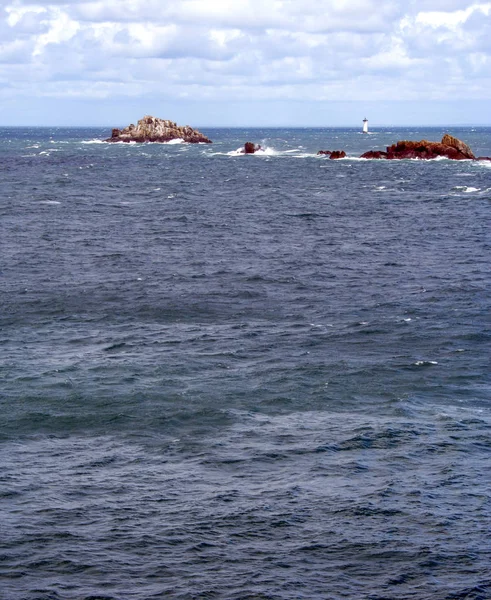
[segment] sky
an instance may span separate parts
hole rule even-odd
[[[305,126],[309,127],[356,126],[367,116],[371,125],[491,125],[491,1],[447,0],[0,0],[0,125],[125,126],[148,114],[194,126]]]

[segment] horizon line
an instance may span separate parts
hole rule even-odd
[[[197,124],[194,128],[231,129],[242,129],[246,128],[255,129],[307,129],[350,128],[362,128],[358,124],[322,125],[289,125],[287,124],[279,125],[211,125]],[[403,128],[414,127],[443,128],[446,127],[491,127],[491,122],[489,123],[456,123],[434,124],[427,123],[409,124],[388,124],[378,123],[375,125],[371,125],[372,131],[374,128],[405,127]],[[115,124],[48,124],[0,124],[0,128],[103,128],[113,129]]]

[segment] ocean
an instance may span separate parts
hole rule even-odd
[[[479,155],[491,156],[491,128],[381,128],[363,136],[361,129],[199,129],[214,141],[212,145],[103,143],[111,128],[0,128],[0,502],[0,599],[5,600],[482,600],[491,598],[491,233],[491,162],[359,160],[361,153],[407,139],[439,140],[445,131],[463,140]],[[262,153],[244,157],[236,151],[247,141],[262,144]],[[348,158],[334,161],[316,154],[320,149],[345,150]]]

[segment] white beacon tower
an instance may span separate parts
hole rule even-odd
[[[363,133],[367,134],[368,132],[368,122],[367,118],[364,118],[363,123]]]

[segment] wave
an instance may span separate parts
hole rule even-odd
[[[471,193],[480,192],[482,188],[478,188],[470,186],[456,186],[452,188],[452,191],[455,191],[463,193]]]
[[[438,162],[447,161],[451,163],[474,163],[471,159],[456,160],[443,156],[438,156],[434,158],[400,158],[392,159],[376,158],[372,158],[352,157],[348,156],[345,158],[349,158],[352,160],[377,161],[378,162],[413,162],[417,163],[434,162]]]
[[[261,156],[273,156],[282,154],[283,153],[274,149],[275,148],[265,146],[260,148],[253,153],[248,155]],[[243,145],[235,150],[225,153],[226,155],[231,156],[240,156],[245,155],[244,149]]]
[[[270,157],[273,156],[280,157],[303,158],[310,158],[317,157],[317,153],[309,152],[305,152],[302,148],[297,148],[285,150],[278,150],[273,147],[268,146],[264,146],[259,150],[248,156]],[[212,156],[220,155],[225,156],[245,156],[243,145],[235,150],[224,152],[213,152],[208,155]]]
[[[89,140],[84,140],[80,143],[85,144],[112,144],[135,145],[141,145],[141,143],[132,140],[128,142],[121,141],[117,142],[108,142],[107,140],[95,139]],[[166,142],[149,142],[147,143],[158,144],[171,145],[186,144],[183,138],[177,138]]]

